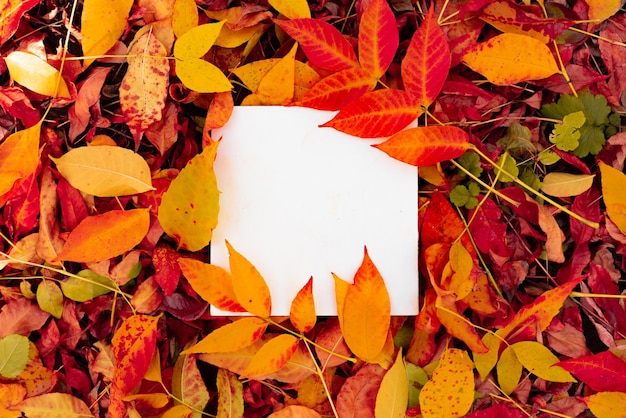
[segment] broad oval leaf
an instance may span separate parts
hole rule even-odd
[[[268,418],[322,418],[322,415],[315,411],[305,406],[299,405],[290,405],[282,409],[269,415]]]
[[[198,26],[188,31],[175,42],[173,53],[177,60],[185,61],[202,58],[213,45],[226,21],[215,22],[217,23],[209,23]]]
[[[618,227],[624,233],[626,233],[626,201],[624,200],[623,193],[626,182],[626,175],[622,172],[602,162],[599,162],[601,175],[603,199],[606,206],[606,211],[608,216]]]
[[[241,318],[214,331],[202,340],[193,346],[183,351],[182,354],[199,353],[224,353],[233,352],[251,345],[261,337],[269,324],[261,318],[251,317],[248,318]]]
[[[372,362],[381,352],[386,342],[390,324],[390,301],[384,280],[365,249],[362,263],[355,275],[354,283],[347,291],[343,308],[343,320],[342,329],[346,343],[355,355],[365,361]]]
[[[285,105],[291,103],[293,100],[295,85],[295,55],[298,47],[296,43],[285,56],[263,76],[255,93],[264,104],[271,105]]]
[[[41,121],[29,128],[14,133],[8,136],[0,145],[0,178],[0,196],[2,196],[10,191],[18,180],[25,178],[35,173],[39,162],[39,148],[41,125]]]
[[[359,25],[358,45],[359,49],[359,61],[362,68],[368,72],[372,78],[376,79],[382,76],[386,71],[393,60],[399,44],[399,36],[395,17],[387,1],[385,0],[374,0],[370,2],[362,16]]]
[[[83,55],[86,57],[84,62],[86,66],[90,65],[99,55],[103,55],[113,47],[126,28],[129,13],[133,4],[133,0],[85,0],[81,16],[81,27]]]
[[[562,197],[577,196],[585,192],[592,186],[595,175],[562,173],[552,172],[546,175],[541,185],[541,190],[546,194],[557,197]]]
[[[61,252],[54,261],[71,261],[88,263],[107,260],[130,250],[141,242],[148,231],[150,224],[150,215],[148,209],[136,209],[126,211],[116,210],[85,218],[70,234]]]
[[[422,414],[426,418],[463,416],[470,410],[474,397],[474,379],[472,362],[465,350],[455,349],[447,349],[444,353],[430,380],[425,384],[420,393],[419,400]]]
[[[63,316],[63,293],[57,284],[49,280],[44,280],[38,286],[36,294],[37,303],[42,310],[49,313],[59,320]]]
[[[376,397],[375,418],[404,418],[408,403],[409,387],[406,370],[402,356],[402,350],[400,350],[397,355],[395,362],[387,372],[383,378],[380,388]]]
[[[219,191],[217,187],[217,180],[213,168],[213,164],[219,142],[215,142],[201,153],[192,158],[171,183],[168,189],[163,195],[158,212],[158,219],[164,231],[175,240],[180,248],[191,251],[198,251],[207,245],[211,239],[213,230],[217,224],[219,208]]]
[[[46,96],[68,98],[71,96],[67,86],[60,74],[58,70],[37,56],[28,52],[18,51],[13,51],[5,57],[6,65],[13,80],[36,93]]]
[[[616,392],[602,392],[592,395],[585,399],[588,407],[595,417],[600,418],[609,418],[622,417],[626,416],[626,393],[614,391]]]
[[[311,277],[292,301],[290,309],[290,321],[300,333],[305,333],[311,330],[315,325],[317,318],[315,308],[313,293],[313,277]]]
[[[528,36],[509,33],[505,33],[496,36],[485,42],[477,44],[468,52],[464,55],[463,59],[470,68],[486,77],[492,83],[498,85],[511,85],[519,82],[543,79],[559,72],[558,66],[549,48],[541,42]]]
[[[588,15],[589,19],[594,20],[601,22],[609,18],[619,11],[622,5],[622,0],[584,0],[588,7]]]
[[[2,338],[0,338],[0,376],[7,379],[13,379],[22,373],[28,363],[30,346],[29,339],[23,335],[13,334]]]
[[[201,59],[189,59],[185,60],[176,60],[176,74],[187,88],[199,93],[208,93],[223,92],[232,90],[232,85],[222,71],[214,65]]]
[[[402,77],[406,90],[416,96],[420,105],[427,107],[436,99],[444,84],[451,66],[451,54],[446,37],[439,25],[434,11],[431,9],[426,15],[423,22],[413,36],[401,65]]]
[[[253,377],[265,375],[278,371],[289,361],[296,351],[298,347],[299,341],[296,337],[290,334],[282,334],[267,342],[259,349],[242,375],[246,377]]]
[[[59,158],[49,157],[55,162],[57,169],[66,180],[74,187],[82,192],[96,196],[107,197],[137,194],[156,189],[152,186],[150,169],[144,158],[130,150],[122,147],[102,145],[74,148]]]
[[[497,363],[497,373],[499,386],[502,391],[507,395],[511,394],[518,385],[522,374],[523,366],[517,358],[515,352],[511,346],[507,346],[503,351]]]
[[[268,0],[269,4],[281,14],[289,19],[306,18],[310,18],[311,16],[309,6],[306,0]]]
[[[229,254],[229,261],[232,277],[233,288],[238,302],[249,312],[262,318],[269,317],[271,312],[271,297],[269,289],[264,279],[252,263],[239,253],[226,240],[226,244]]]
[[[442,161],[457,158],[464,154],[469,147],[469,136],[465,131],[457,127],[449,126],[427,126],[407,129],[396,134],[384,142],[373,146],[386,153],[393,158],[406,163],[417,166],[427,166],[435,164]]]
[[[30,397],[14,407],[27,416],[32,417],[60,418],[75,417],[94,417],[89,408],[82,400],[69,394],[63,393],[48,393],[42,395]]]
[[[198,26],[198,21],[199,19],[197,6],[195,0],[175,0],[172,13],[172,28],[176,37],[179,39],[187,32]]]
[[[555,365],[560,361],[547,347],[535,341],[522,341],[511,345],[511,347],[521,364],[532,373],[541,378],[548,381],[559,382],[575,382],[576,380],[572,375],[562,368]]]
[[[84,302],[92,299],[98,296],[114,291],[117,287],[116,283],[108,277],[100,275],[90,270],[82,270],[76,274],[77,277],[72,276],[61,283],[61,289],[63,293],[67,298],[77,302]]]

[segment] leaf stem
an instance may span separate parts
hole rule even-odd
[[[326,396],[328,400],[334,415],[337,418],[339,418],[339,416],[333,401],[332,398],[332,394],[326,382],[322,371],[316,361],[313,353],[308,342],[303,340],[309,354],[313,360],[316,369],[316,373],[320,379],[321,383],[323,386],[326,393]]]
[[[482,186],[489,191],[493,192],[493,193],[513,206],[518,207],[520,204],[516,201],[503,194],[486,183],[454,160],[449,161],[454,165],[460,170],[464,172],[467,176],[471,178]]]

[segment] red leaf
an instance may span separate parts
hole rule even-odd
[[[426,166],[433,165],[439,162],[456,158],[462,155],[469,148],[469,138],[467,133],[463,130],[457,127],[451,126],[430,126],[408,129],[400,132],[394,135],[385,142],[373,146],[386,153],[393,158],[406,163],[417,166]]]
[[[358,411],[359,418],[374,418],[374,412],[376,397],[379,387],[385,373],[384,369],[378,365],[368,364],[362,368],[353,376],[348,378],[341,388],[337,397],[336,406],[339,417],[349,417],[354,416],[355,411]]]
[[[81,221],[87,217],[89,213],[85,201],[79,191],[68,183],[62,176],[59,180],[57,187],[57,194],[59,199],[64,229],[67,231],[71,231],[75,229]]]
[[[38,225],[39,205],[39,191],[35,173],[27,178],[22,180],[18,189],[14,189],[12,193],[13,197],[7,201],[4,212],[4,216],[9,218],[7,224],[9,231],[14,239],[25,235]]]
[[[15,32],[17,29],[24,13],[40,2],[38,0],[10,0],[3,3],[2,9],[0,12],[0,45],[4,44]]]
[[[331,25],[323,21],[311,18],[287,20],[273,20],[276,24],[298,42],[311,62],[316,66],[333,71],[339,71],[359,66],[354,50],[350,44],[338,30]]]
[[[17,87],[2,87],[0,90],[0,106],[13,117],[20,119],[26,128],[31,127],[37,123],[41,118],[39,111],[34,108],[29,99],[21,88]]]
[[[441,90],[450,70],[451,60],[450,50],[445,36],[438,24],[434,12],[431,8],[421,25],[413,36],[405,57],[402,62],[402,76],[405,87],[408,92],[416,96],[416,100],[421,106],[428,107],[435,99]]]
[[[159,244],[154,250],[152,256],[152,261],[155,269],[155,273],[154,277],[156,281],[163,290],[166,296],[171,296],[178,285],[181,273],[181,269],[178,264],[179,254],[172,248],[164,244]]]
[[[363,138],[373,138],[390,136],[398,132],[407,126],[418,117],[421,111],[413,95],[401,90],[385,89],[368,93],[345,107],[330,121],[320,126],[325,127],[331,127],[345,133]]]
[[[584,383],[588,385],[593,390],[598,392],[611,391],[623,391],[626,386],[626,362],[609,351],[605,351],[600,353],[563,361],[556,364],[558,366],[573,374]]]
[[[349,69],[340,71],[322,79],[311,88],[297,104],[301,106],[313,108],[321,110],[337,110],[346,106],[359,98],[374,88],[376,84],[376,80],[370,77],[368,72],[360,68],[351,68]]]
[[[40,329],[47,320],[50,315],[39,308],[38,305],[25,298],[21,298],[3,306],[0,312],[0,338],[13,334],[18,334],[26,336],[32,331]]]
[[[74,103],[68,110],[68,119],[70,123],[69,137],[72,144],[77,136],[83,132],[88,126],[91,118],[90,107],[99,102],[102,87],[111,68],[99,67],[93,69],[92,73],[78,86],[79,90]]]
[[[363,14],[359,26],[359,37],[358,41],[359,51],[359,60],[363,69],[370,73],[372,78],[379,78],[384,74],[394,58],[396,50],[399,44],[399,36],[394,15],[386,0],[373,0],[369,5]]]

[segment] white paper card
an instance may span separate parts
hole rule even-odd
[[[335,113],[296,107],[236,107],[227,125],[213,133],[214,138],[222,137],[214,167],[220,192],[220,212],[210,249],[211,263],[229,269],[228,254],[224,239],[255,265],[267,282],[272,296],[272,315],[288,315],[292,299],[312,275],[316,311],[319,316],[337,315],[332,272],[350,283],[363,258],[364,247],[384,278],[390,297],[392,315],[415,315],[418,310],[418,292],[417,169],[393,159],[369,145],[383,141],[357,138],[319,125],[331,119]],[[232,314],[212,308],[213,315],[228,315]]]

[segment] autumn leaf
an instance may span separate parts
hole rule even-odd
[[[9,192],[16,182],[31,175],[36,171],[38,163],[41,122],[29,128],[14,133],[8,136],[0,145],[0,174],[0,197]]]
[[[359,53],[359,61],[362,67],[365,71],[369,72],[372,78],[376,79],[380,77],[386,72],[394,57],[399,44],[399,37],[393,12],[385,0],[373,0],[369,4],[362,16],[359,25],[359,37],[358,41]]]
[[[101,275],[89,270],[82,270],[75,275],[79,277],[72,276],[68,278],[60,283],[61,289],[66,298],[79,302],[84,302],[92,299],[96,297],[110,292],[117,287],[116,283],[109,277]]]
[[[64,418],[73,416],[88,417],[94,417],[89,408],[82,400],[69,394],[63,393],[48,393],[37,396],[29,397],[11,409],[18,410],[30,417],[35,417]]]
[[[599,392],[588,397],[585,400],[591,412],[598,418],[611,418],[626,415],[626,393],[622,392]]]
[[[61,252],[57,257],[56,261],[93,262],[106,260],[119,255],[134,248],[144,237],[148,231],[150,222],[150,217],[148,209],[134,209],[126,211],[115,210],[99,215],[87,217],[71,232]]]
[[[252,377],[264,375],[278,371],[289,361],[296,351],[299,343],[298,339],[292,335],[288,334],[281,334],[267,342],[261,347],[252,359],[250,363],[242,374],[243,377]]]
[[[295,55],[298,47],[296,43],[287,54],[263,76],[255,93],[262,103],[268,105],[285,105],[291,103],[293,99],[295,83]]]
[[[194,0],[175,0],[172,15],[172,28],[177,38],[181,37],[190,30],[198,26],[198,21],[199,19],[197,6]]]
[[[261,337],[269,324],[261,318],[251,317],[249,318],[241,318],[214,331],[202,340],[193,346],[183,351],[182,354],[203,353],[216,353],[233,352],[251,345]]]
[[[545,380],[556,382],[575,382],[576,380],[566,371],[562,368],[556,365],[559,361],[557,357],[545,346],[535,341],[520,341],[510,346],[521,364],[532,373]]]
[[[378,418],[404,418],[408,403],[408,383],[406,371],[402,356],[401,349],[397,355],[394,363],[384,376],[376,397],[375,416]]]
[[[626,386],[626,361],[609,351],[605,351],[596,354],[565,360],[557,363],[558,366],[571,373],[581,381],[590,387],[593,391],[602,392],[619,391]]]
[[[104,54],[111,49],[122,34],[127,24],[127,19],[130,11],[133,4],[133,0],[87,0],[84,2],[81,19],[82,46],[85,66],[89,66],[97,57]],[[108,23],[105,25],[101,24],[104,20]]]
[[[299,405],[290,405],[282,409],[269,415],[268,418],[321,418],[322,416],[317,412],[305,406]]]
[[[217,218],[219,210],[219,192],[217,188],[217,181],[213,169],[213,164],[219,142],[215,142],[201,153],[192,158],[173,181],[163,196],[158,212],[158,219],[165,232],[173,238],[181,249],[186,249],[190,251],[197,251],[206,246],[211,239],[213,229],[217,224]]]
[[[226,244],[229,254],[229,261],[232,277],[233,289],[238,302],[249,312],[262,318],[269,317],[271,312],[271,298],[269,289],[266,282],[256,268],[243,256],[239,253],[226,240]]]
[[[343,70],[323,78],[312,87],[305,94],[297,103],[297,105],[322,110],[338,110],[346,106],[374,88],[376,84],[376,80],[370,77],[366,70],[357,67]]]
[[[240,416],[243,416],[244,412],[243,385],[242,383],[235,374],[225,369],[220,368],[217,372],[216,384],[218,393],[218,397],[217,418],[228,418]]]
[[[496,36],[485,42],[477,44],[463,56],[463,60],[471,69],[483,75],[492,83],[498,85],[509,85],[524,81],[544,79],[560,71],[558,66],[549,48],[541,42],[528,36],[509,33],[505,33]]]
[[[7,1],[0,12],[0,45],[3,45],[16,31],[23,14],[39,3],[38,0],[7,0]]]
[[[588,9],[588,17],[592,20],[596,20],[600,22],[604,21],[612,16],[620,10],[622,3],[620,0],[585,0],[585,3],[587,3]]]
[[[514,350],[511,346],[507,346],[502,352],[496,366],[499,386],[504,393],[508,395],[512,393],[519,384],[522,374],[523,367],[516,355]]]
[[[546,175],[543,180],[541,186],[541,190],[545,193],[552,196],[561,197],[576,196],[581,194],[588,190],[592,186],[595,175],[551,172]]]
[[[46,96],[68,98],[71,96],[65,82],[62,78],[58,70],[37,56],[28,52],[18,51],[13,51],[7,55],[4,59],[10,75],[13,80],[27,88],[35,92]]]
[[[0,338],[0,376],[6,379],[14,379],[24,371],[29,359],[29,342],[28,338],[17,334],[13,334]]]
[[[172,394],[187,406],[202,411],[210,400],[210,395],[205,385],[199,370],[195,354],[188,354],[186,355],[180,355],[174,366],[172,374]]]
[[[49,280],[44,280],[38,285],[36,296],[38,304],[42,310],[49,313],[58,319],[62,318],[63,310],[63,293],[57,284]]]
[[[290,319],[292,323],[300,333],[305,333],[311,330],[315,325],[317,318],[315,311],[315,307],[313,293],[313,277],[311,277],[292,301],[290,309]]]
[[[38,305],[25,298],[20,298],[4,305],[0,311],[0,338],[5,337],[12,334],[29,335],[32,331],[41,329],[50,316],[50,314],[41,310]]]
[[[626,207],[623,201],[623,191],[626,184],[626,175],[622,172],[600,161],[599,165],[602,181],[602,189],[603,199],[606,206],[606,212],[608,216],[618,227],[622,232],[626,232]]]
[[[304,0],[268,0],[269,4],[281,14],[289,19],[306,18],[310,18],[311,15],[308,3]]]
[[[59,158],[50,157],[55,163],[58,170],[71,185],[82,192],[98,196],[118,196],[142,193],[146,191],[153,190],[150,173],[150,169],[144,158],[130,150],[114,146],[91,146],[74,148]]]

